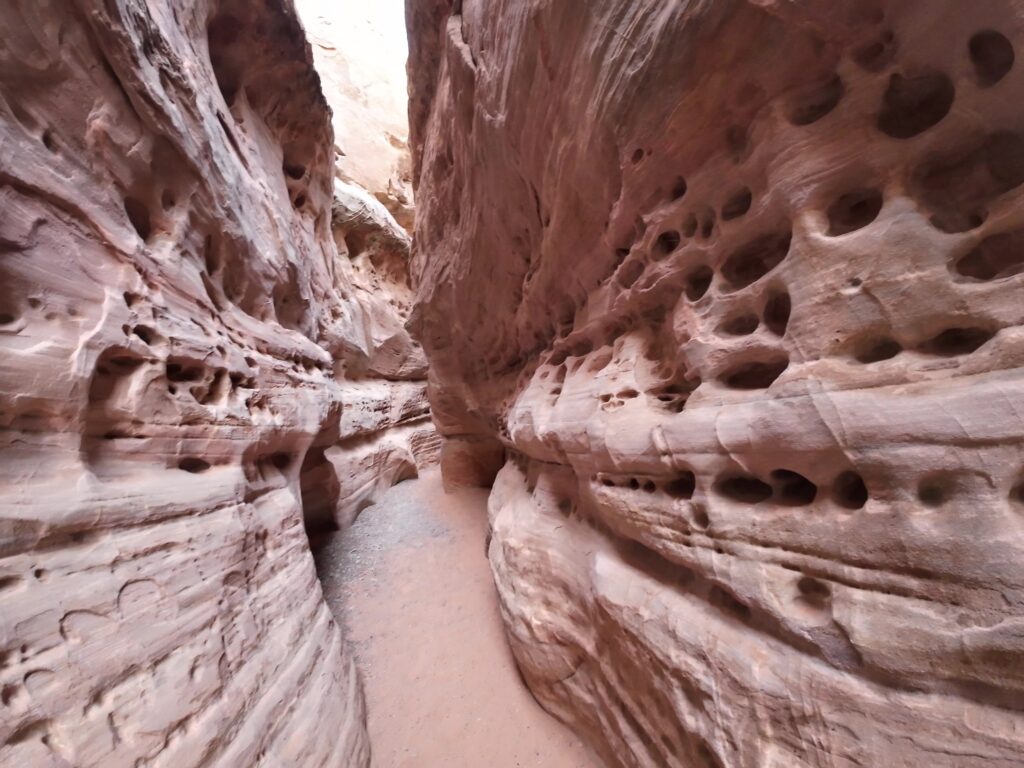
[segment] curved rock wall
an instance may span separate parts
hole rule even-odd
[[[415,472],[420,445],[430,441],[422,355],[403,330],[398,303],[371,302],[358,265],[338,256],[347,223],[332,221],[334,156],[330,117],[301,27],[289,0],[133,0],[41,2],[7,2],[0,18],[0,472],[0,764],[15,766],[367,765],[369,756],[357,676],[319,589],[304,528],[342,524],[384,483]],[[403,259],[394,246],[379,259]]]
[[[612,764],[636,766],[1016,766],[1024,762],[1024,517],[1024,404],[1021,228],[1024,224],[1024,121],[1016,104],[1024,90],[1024,4],[1014,1],[815,2],[811,0],[410,2],[411,132],[417,182],[416,329],[431,363],[431,398],[438,425],[458,448],[503,446],[510,456],[492,490],[490,556],[514,653],[540,702],[585,735]]]

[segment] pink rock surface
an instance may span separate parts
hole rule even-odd
[[[361,186],[386,207],[403,227],[411,229],[413,222],[411,160],[408,145],[407,86],[405,70],[407,44],[402,0],[383,0],[376,2],[361,0],[296,0],[295,5],[305,26],[325,95],[332,109],[336,154],[335,173],[340,180]]]
[[[382,247],[338,254],[347,229],[333,221],[333,144],[329,114],[301,27],[289,0],[113,0],[76,2],[9,2],[0,16],[0,474],[0,764],[7,766],[366,766],[369,758],[359,681],[317,582],[304,526],[346,521],[386,483],[430,460],[431,441],[422,354],[404,331],[399,301],[370,301],[375,265],[360,269],[358,259],[400,259]]]
[[[610,763],[634,766],[1018,766],[1024,763],[1024,632],[1022,281],[1024,126],[1017,104],[1023,89],[1021,2],[734,0],[710,3],[409,0],[412,143],[417,201],[414,326],[431,364],[431,406],[448,439],[499,438],[511,454],[492,491],[490,556],[514,653],[537,699],[586,737]]]

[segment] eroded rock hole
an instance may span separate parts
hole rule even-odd
[[[134,197],[129,196],[124,199],[124,208],[130,222],[140,238],[144,241],[148,241],[152,233],[152,227],[149,209],[145,203]]]
[[[197,457],[188,457],[181,459],[178,463],[178,468],[186,472],[194,474],[202,473],[208,470],[211,466],[209,462]]]
[[[693,525],[700,530],[706,530],[710,525],[711,521],[706,509],[702,506],[697,506],[693,511]]]
[[[778,469],[771,472],[771,478],[775,488],[775,498],[778,503],[789,506],[803,506],[811,504],[817,496],[817,486],[801,474],[790,470]]]
[[[655,243],[653,250],[653,257],[656,259],[662,259],[668,256],[678,248],[681,242],[681,238],[678,232],[673,230],[669,230],[659,235]]]
[[[760,325],[760,320],[755,314],[742,314],[726,320],[719,326],[719,331],[725,335],[738,336],[744,336],[754,333]]]
[[[728,283],[731,290],[735,291],[752,284],[770,272],[784,260],[789,252],[791,241],[791,231],[781,232],[761,236],[742,247],[727,258],[722,268],[722,273]]]
[[[688,471],[679,475],[665,485],[665,492],[670,496],[677,499],[691,499],[696,487],[696,479],[694,473]]]
[[[773,496],[773,488],[768,484],[753,476],[735,475],[722,479],[716,483],[715,489],[718,494],[733,501],[748,504],[755,504],[765,502]]]
[[[974,280],[987,281],[1007,278],[1024,272],[1024,229],[1015,232],[999,234],[987,238],[968,253],[955,262],[954,271],[960,275]]]
[[[201,364],[180,358],[171,358],[167,361],[166,368],[166,375],[169,381],[176,382],[195,382],[201,380],[204,375],[204,368]]]
[[[797,590],[802,601],[810,607],[817,610],[824,610],[828,608],[831,602],[831,588],[824,582],[809,576],[804,576],[797,581]]]
[[[713,270],[707,265],[703,265],[693,270],[686,278],[685,283],[685,294],[690,301],[696,301],[702,298],[708,291],[713,280],[714,274]]]
[[[714,231],[715,225],[715,216],[713,212],[710,212],[705,215],[700,224],[700,237],[705,240],[711,237]]]
[[[788,367],[789,363],[788,358],[780,357],[771,360],[747,362],[729,369],[721,378],[722,383],[729,388],[741,390],[755,390],[766,389],[779,378]]]
[[[989,87],[997,83],[1005,77],[1013,66],[1015,61],[1015,52],[1012,43],[1002,34],[993,30],[986,30],[977,33],[970,39],[968,47],[970,58],[974,66],[976,79],[979,85],[983,87]]]
[[[833,111],[843,97],[845,89],[841,79],[837,75],[826,83],[807,90],[797,96],[790,105],[786,116],[792,124],[798,126],[805,126],[815,123]]]
[[[884,97],[883,107],[878,119],[878,128],[888,136],[898,139],[909,139],[935,126],[949,113],[955,98],[955,89],[949,77],[943,73],[931,72],[914,76],[892,75]]]
[[[243,65],[239,58],[239,41],[243,28],[243,22],[235,16],[225,13],[217,16],[211,21],[207,29],[208,49],[215,78],[226,104],[230,107],[234,105],[242,80]]]
[[[158,335],[155,330],[147,326],[139,325],[132,328],[132,333],[148,345],[152,345],[158,337]]]
[[[904,350],[897,340],[887,336],[865,340],[858,345],[854,355],[855,359],[862,364],[870,364],[894,358]]]
[[[985,328],[975,327],[956,327],[944,330],[918,347],[918,351],[926,354],[944,357],[950,357],[971,354],[977,350],[991,339],[995,335],[994,331]]]
[[[675,201],[682,199],[686,194],[688,189],[686,179],[680,176],[676,180],[673,185],[670,192],[670,200]]]
[[[868,189],[848,193],[841,196],[828,208],[827,215],[829,224],[828,235],[833,237],[843,235],[865,227],[876,219],[882,207],[883,199],[881,192],[874,189]]]
[[[1011,489],[1009,495],[1009,500],[1019,505],[1024,505],[1024,478],[1015,484]]]
[[[931,220],[935,227],[947,233],[959,233],[979,227],[988,218],[988,205],[1002,195],[1024,183],[1024,136],[1006,131],[990,134],[980,144],[925,165],[915,176],[914,185],[920,200],[933,212]]]
[[[293,164],[285,163],[283,166],[283,170],[286,176],[294,180],[299,180],[303,179],[306,173],[306,167],[300,164]]]
[[[736,219],[746,214],[750,209],[752,202],[752,194],[749,188],[745,187],[732,195],[723,206],[721,212],[722,219],[726,221]]]
[[[866,486],[861,476],[855,472],[851,470],[842,473],[834,479],[832,491],[832,498],[838,505],[851,510],[861,509],[867,503],[869,496]]]
[[[763,311],[763,320],[769,331],[775,335],[781,337],[785,335],[791,314],[791,300],[788,293],[782,292],[773,294],[768,298]]]
[[[738,163],[743,161],[749,153],[750,148],[748,131],[745,127],[736,125],[729,128],[726,134],[726,143],[729,152],[734,161]]]
[[[919,484],[917,490],[917,496],[922,505],[931,508],[936,508],[941,506],[947,502],[952,494],[952,487],[941,478],[934,477],[930,477],[922,480]]]

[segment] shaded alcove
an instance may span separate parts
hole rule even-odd
[[[338,441],[341,407],[339,403],[325,421],[323,426],[307,450],[299,471],[299,482],[304,526],[312,548],[316,548],[328,533],[338,530],[336,510],[342,488],[335,469],[326,454],[326,450]]]

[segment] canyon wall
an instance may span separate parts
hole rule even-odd
[[[0,16],[0,558],[0,765],[22,766],[367,765],[369,757],[358,677],[322,596],[305,532],[346,523],[385,484],[414,473],[432,452],[423,355],[402,327],[409,302],[407,236],[361,191],[335,189],[331,115],[291,0],[131,0],[47,2],[10,1]]]
[[[1024,371],[1024,306],[1024,121],[1016,102],[1024,92],[1024,3],[1019,1],[729,0],[666,3],[659,0],[408,0],[411,137],[417,200],[413,326],[430,359],[431,403],[456,475],[475,461],[481,480],[507,457],[492,490],[490,559],[512,648],[528,684],[545,707],[579,731],[614,765],[785,768],[804,766],[1018,766],[1024,763]]]

